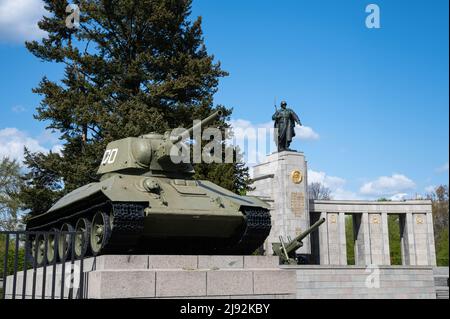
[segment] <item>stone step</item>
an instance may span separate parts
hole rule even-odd
[[[441,289],[443,288],[436,289],[436,295],[437,299],[449,299],[449,290],[447,286],[447,289]]]
[[[447,276],[434,276],[434,279],[436,287],[448,287],[449,285],[449,277]]]
[[[449,277],[449,268],[447,267],[434,267],[433,270],[434,274],[438,276],[445,276]]]

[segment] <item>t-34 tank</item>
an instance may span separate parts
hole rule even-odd
[[[209,181],[192,179],[194,171],[192,163],[177,163],[170,150],[188,148],[181,135],[173,137],[167,132],[163,135],[153,133],[137,137],[130,137],[109,143],[98,170],[100,181],[83,186],[66,195],[54,204],[47,212],[29,219],[26,230],[37,231],[77,231],[74,244],[75,257],[103,254],[250,254],[263,244],[271,229],[271,220],[267,204],[255,197],[237,195]],[[71,244],[69,236],[61,236],[56,244],[54,236],[50,236],[50,246],[58,245],[59,256],[67,256]],[[207,125],[221,115],[220,109],[196,125]],[[38,257],[43,255],[42,237],[33,240],[38,242]],[[47,262],[52,262],[55,257],[52,248],[47,250]],[[191,127],[189,134],[195,129]]]

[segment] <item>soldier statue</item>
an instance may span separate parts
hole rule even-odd
[[[296,123],[302,125],[298,116],[293,110],[287,107],[287,103],[283,100],[280,105],[281,109],[277,109],[275,113],[272,117],[274,121],[275,135],[275,143],[277,144],[278,152],[287,151],[292,151],[289,147],[295,134],[294,128]]]

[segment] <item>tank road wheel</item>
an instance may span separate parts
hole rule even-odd
[[[69,256],[71,251],[72,241],[72,235],[67,233],[68,232],[73,232],[74,228],[69,224],[66,223],[61,226],[61,231],[58,242],[58,254],[61,262],[66,261]]]
[[[91,249],[94,256],[97,255],[106,244],[110,236],[111,232],[111,228],[110,219],[108,215],[99,211],[95,215],[92,221],[90,236]]]
[[[39,266],[43,265],[45,257],[44,255],[45,251],[45,238],[43,234],[38,234],[34,239],[32,242],[31,247],[31,253],[33,260],[34,261],[35,261],[37,266]]]
[[[48,234],[48,238],[47,257],[47,261],[49,264],[52,263],[57,256],[57,250],[56,252],[57,247],[56,240],[56,233],[59,231],[56,229],[52,229],[50,233]]]
[[[91,225],[89,221],[85,218],[80,218],[77,222],[76,227],[75,225],[75,230],[77,233],[75,236],[75,257],[78,259],[84,256],[85,256],[89,246],[89,242]]]

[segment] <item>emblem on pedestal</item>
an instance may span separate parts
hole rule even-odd
[[[294,170],[291,174],[291,178],[293,182],[293,183],[298,184],[300,184],[301,183],[303,179],[303,175],[302,175],[301,171],[298,170]]]

